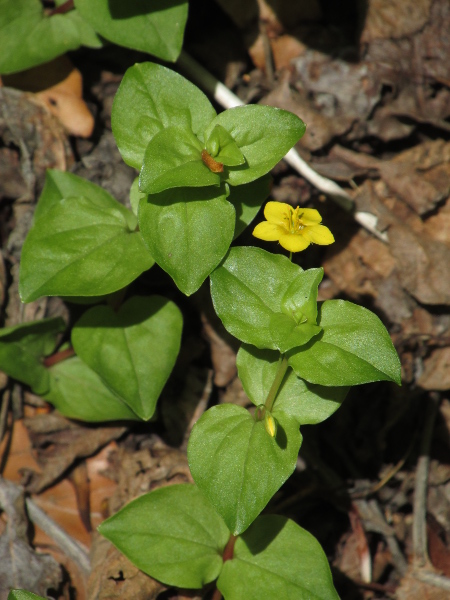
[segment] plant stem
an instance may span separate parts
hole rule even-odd
[[[222,557],[224,563],[225,562],[233,558],[234,548],[237,538],[238,537],[231,534],[229,539],[224,549]],[[223,596],[218,588],[216,588],[210,600],[222,600]]]
[[[74,0],[67,0],[66,2],[59,6],[52,9],[48,12],[48,16],[52,16],[58,14],[64,14],[74,9]]]
[[[46,368],[48,368],[76,354],[73,348],[69,348],[58,352],[44,359],[43,363]]]
[[[282,355],[279,362],[277,371],[273,382],[265,402],[265,408],[270,412],[271,412],[278,392],[288,367],[288,360],[286,355]]]

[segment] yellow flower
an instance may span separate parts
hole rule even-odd
[[[313,209],[298,207],[293,209],[289,204],[271,201],[267,203],[264,211],[265,221],[257,225],[253,232],[254,236],[265,241],[278,241],[282,247],[291,252],[298,252],[304,250],[312,243],[323,245],[328,245],[334,242],[334,238],[330,230],[326,227],[320,224],[322,220],[321,216],[317,210]]]

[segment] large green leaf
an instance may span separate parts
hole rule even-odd
[[[401,367],[399,358],[386,329],[378,317],[370,311],[353,303],[341,300],[328,300],[319,306],[318,324],[323,328],[322,334],[304,346],[289,351],[289,363],[298,376],[312,383],[333,386],[349,386],[376,381],[385,380],[401,383]]]
[[[232,137],[245,158],[246,163],[239,166],[230,166],[224,172],[225,180],[232,185],[239,185],[253,181],[269,172],[301,138],[306,128],[302,120],[295,115],[287,111],[273,107],[258,105],[248,105],[233,108],[220,113],[210,124],[205,134],[206,139],[210,136],[216,126],[221,125]]]
[[[133,297],[126,301],[117,312],[107,306],[98,306],[91,308],[83,314],[72,330],[72,342],[77,355],[99,375],[109,388],[115,392],[137,415],[146,420],[153,416],[159,396],[173,368],[180,348],[182,327],[182,315],[174,303],[160,296],[149,297]]]
[[[130,561],[147,574],[169,585],[187,588],[200,588],[218,577],[223,563],[222,554],[229,537],[229,532],[223,521],[195,485],[181,484],[157,489],[134,500],[99,526],[100,533],[114,544]]]
[[[235,544],[233,558],[225,562],[217,584],[218,588],[227,600],[322,600],[340,600],[334,587],[329,565],[326,556],[317,540],[309,533],[287,518],[275,515],[260,516],[241,537],[237,539]]]
[[[30,386],[38,394],[44,394],[49,389],[49,376],[48,371],[43,364],[43,358],[49,355],[54,351],[58,335],[64,331],[65,324],[61,317],[30,322],[6,328],[0,329],[0,369],[11,377]]]
[[[121,400],[111,391],[107,388],[98,375],[91,369],[78,357],[74,356],[58,363],[48,369],[50,379],[49,391],[42,396],[57,408],[59,412],[69,418],[90,422],[99,422],[123,420],[139,420],[138,416]]]
[[[177,188],[149,196],[140,202],[139,213],[139,225],[143,238],[156,262],[173,278],[176,284],[183,293],[190,295],[196,291],[211,272],[220,262],[231,244],[235,226],[235,212],[233,206],[226,200],[224,191],[215,187],[197,188]]]
[[[49,61],[71,50],[75,50],[81,45],[96,47],[101,47],[102,43],[91,26],[83,20],[77,11],[73,10],[65,14],[58,14],[51,16],[45,15],[41,0],[0,0],[0,37],[1,41],[0,64],[0,73],[5,74],[21,71]]]
[[[175,72],[160,65],[147,62],[135,65],[127,70],[115,97],[112,112],[112,127],[118,148],[125,162],[130,165],[140,169],[142,165],[146,148],[153,136],[164,128],[172,126],[189,129],[202,141],[204,130],[217,114],[208,99],[197,87]]]
[[[172,126],[162,130],[153,137],[146,149],[139,181],[141,191],[150,194],[158,193],[167,189],[181,187],[201,187],[213,185],[220,186],[220,176],[210,171],[201,159],[202,147],[197,137],[190,130]]]
[[[112,42],[122,46],[152,54],[164,60],[173,61],[177,59],[182,47],[184,31],[188,12],[188,1],[177,0],[129,0],[125,3],[121,0],[75,0],[75,5],[84,19],[92,25],[103,37]]]
[[[234,238],[238,237],[257,215],[262,205],[269,195],[271,189],[272,179],[270,175],[266,175],[253,182],[239,186],[230,187],[230,191],[227,200],[234,206],[236,213],[236,223],[235,227]]]
[[[288,258],[281,255],[275,255],[257,248],[247,247],[233,247],[224,261],[211,275],[211,293],[215,310],[227,330],[240,340],[262,348],[278,349],[277,341],[273,339],[271,331],[271,319],[282,311],[282,303],[286,293],[293,280],[301,276],[302,269],[290,262]],[[293,326],[297,324],[292,320]]]
[[[338,409],[348,393],[348,387],[330,387],[311,384],[296,376],[290,367],[283,380],[275,401],[275,409],[290,415],[296,419],[300,425],[320,423],[330,416]],[[271,350],[261,350],[243,343],[237,355],[237,365],[239,375],[246,393],[253,403],[257,406],[264,404],[275,378],[280,358],[279,352]]]
[[[209,409],[196,423],[191,434],[188,447],[188,457],[190,469],[195,482],[220,514],[232,533],[236,535],[246,530],[280,487],[293,472],[302,440],[297,420],[281,411],[274,410],[272,414],[277,423],[277,432],[275,438],[269,435],[262,420],[256,421],[244,408],[231,404],[222,404]]]
[[[59,182],[50,176],[43,194],[40,200],[43,204],[25,241],[22,252],[19,289],[22,301],[29,302],[44,295],[81,296],[97,296],[111,293],[126,286],[154,264],[140,233],[136,231],[137,219],[132,213],[99,187],[89,182],[79,182],[74,186],[75,194],[82,188],[86,188],[82,196],[69,197],[69,179],[65,182],[64,189],[57,187]],[[58,196],[64,192],[64,196],[58,200]]]

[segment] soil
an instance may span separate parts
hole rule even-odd
[[[295,472],[265,510],[290,517],[318,538],[330,561],[337,590],[342,600],[394,599],[399,600],[450,599],[450,110],[450,6],[447,0],[316,0],[312,1],[262,0],[253,2],[192,0],[184,49],[246,102],[269,104],[295,112],[307,123],[307,133],[297,146],[300,155],[320,174],[339,183],[355,203],[355,210],[376,217],[376,232],[368,230],[283,161],[273,171],[272,199],[318,209],[337,240],[328,248],[315,246],[295,259],[304,268],[324,266],[325,276],[319,299],[344,298],[369,308],[383,320],[401,357],[403,386],[381,383],[354,387],[342,407],[322,425],[302,427],[304,439]],[[188,300],[176,290],[167,275],[155,267],[132,285],[132,292],[157,292],[172,298],[184,312],[183,348],[174,372],[159,402],[159,419],[147,425],[90,426],[63,418],[41,399],[0,372],[0,506],[0,558],[5,548],[6,524],[14,523],[14,547],[21,546],[23,571],[15,587],[23,587],[56,598],[97,599],[106,598],[160,599],[211,598],[211,591],[169,590],[139,571],[94,531],[97,525],[131,498],[168,483],[191,481],[186,458],[186,441],[194,421],[211,404],[229,402],[250,405],[235,372],[236,347],[214,315],[206,286]],[[82,102],[53,108],[35,93],[11,87],[0,88],[0,300],[3,327],[57,314],[72,323],[83,308],[55,298],[44,298],[22,306],[17,293],[20,253],[48,167],[68,170],[97,183],[126,205],[135,171],[123,163],[111,132],[111,103],[125,70],[136,62],[150,60],[148,56],[110,45],[98,51],[82,49],[68,56],[82,76]],[[81,558],[69,554],[37,524],[31,525],[24,507],[24,493],[90,554],[90,577]],[[0,599],[6,598],[10,580],[0,560]],[[258,245],[247,231],[237,243]]]

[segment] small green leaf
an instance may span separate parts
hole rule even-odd
[[[246,530],[280,487],[292,473],[294,469],[302,439],[297,421],[285,413],[274,410],[272,414],[277,424],[277,431],[275,439],[266,432],[263,419],[256,421],[244,408],[231,404],[222,404],[209,409],[196,423],[191,434],[188,447],[188,457],[191,473],[200,490],[204,493],[222,517],[232,533],[236,535]]]
[[[204,188],[178,188],[150,196],[140,202],[139,217],[139,225],[144,240],[159,266],[171,276],[180,290],[186,295],[190,295],[196,291],[215,267],[219,264],[232,242],[235,224],[235,214],[233,206],[226,200],[224,190],[212,187]]]
[[[290,367],[284,378],[274,404],[275,411],[281,411],[295,418],[300,425],[320,423],[330,416],[338,409],[348,393],[348,387],[328,387],[311,384],[296,376]],[[243,344],[237,355],[237,363],[238,373],[246,393],[252,402],[257,406],[265,403],[277,371],[280,356],[279,352],[271,350],[261,350],[249,345]]]
[[[50,184],[51,194],[41,196],[44,206],[39,212],[23,246],[20,273],[19,291],[22,301],[29,302],[45,295],[78,296],[97,296],[114,292],[126,286],[155,263],[145,247],[140,233],[135,231],[138,219],[131,212],[94,184],[86,182],[88,197],[64,197],[57,202],[54,184]]]
[[[321,332],[321,327],[307,322],[297,324],[293,319],[282,313],[276,313],[271,316],[270,321],[270,333],[275,346],[280,352],[284,353],[295,347],[299,347],[305,344]]]
[[[323,332],[319,338],[313,338],[307,345],[289,352],[289,363],[298,376],[312,383],[334,386],[349,386],[376,381],[385,380],[401,383],[401,366],[398,356],[387,331],[377,316],[365,308],[343,300],[328,300],[319,306],[318,324],[323,328]]]
[[[125,162],[139,170],[142,165],[146,148],[153,136],[164,128],[173,126],[191,130],[202,142],[204,130],[217,114],[208,99],[197,87],[175,72],[162,66],[147,62],[134,65],[126,71],[115,97],[112,112],[112,127],[118,148]]]
[[[241,185],[253,181],[269,172],[301,138],[306,128],[302,120],[292,113],[273,107],[258,105],[248,105],[233,108],[220,113],[210,124],[205,134],[206,139],[210,136],[213,130],[217,125],[221,125],[230,135],[237,145],[246,160],[245,164],[234,167],[228,167],[225,179],[230,185]]]
[[[230,192],[227,199],[234,207],[236,212],[236,222],[234,238],[238,237],[257,215],[262,205],[269,195],[271,189],[272,179],[270,175],[266,175],[250,183],[240,186],[230,187]]]
[[[77,355],[100,376],[107,386],[112,390],[141,418],[147,420],[153,416],[159,396],[173,368],[180,348],[182,327],[182,316],[176,305],[161,296],[133,297],[126,301],[116,313],[109,306],[97,306],[87,310],[72,329],[72,342]]]
[[[49,387],[49,378],[48,371],[43,364],[43,358],[51,354],[54,350],[58,335],[64,331],[66,323],[60,318],[54,318],[24,323],[20,325],[0,329],[0,369],[13,378],[31,387],[35,393],[40,394],[45,393]]]
[[[293,319],[298,323],[303,323],[307,322],[311,325],[316,325],[317,321],[317,303],[318,287],[322,280],[323,276],[323,268],[316,268],[304,271],[301,277],[296,278],[288,288],[282,301],[282,309],[284,313]]]
[[[245,159],[241,151],[229,132],[220,125],[216,125],[212,130],[206,142],[206,149],[211,156],[217,161],[227,166],[237,166],[245,163]]]
[[[247,247],[233,247],[223,262],[211,275],[211,293],[215,310],[227,330],[240,340],[262,348],[278,349],[271,335],[271,320],[274,314],[280,313],[283,298],[292,281],[302,274],[302,269],[290,262],[288,258],[281,255],[275,255],[257,248]]]
[[[18,72],[45,63],[82,45],[98,48],[102,46],[102,42],[88,23],[82,19],[79,13],[73,10],[65,14],[45,15],[42,3],[38,0],[0,0],[0,36],[2,43],[2,50],[0,54],[0,73],[4,74]]]
[[[196,486],[188,484],[181,484],[157,489],[134,500],[99,526],[100,533],[109,540],[135,565],[144,572],[168,585],[186,588],[201,588],[218,577],[223,563],[222,554],[229,537],[229,532],[223,521]]]
[[[201,157],[202,147],[197,137],[189,130],[178,127],[167,127],[156,134],[149,143],[145,152],[143,164],[140,174],[140,190],[148,194],[155,194],[171,188],[182,187],[201,187],[213,185],[220,186],[220,176],[210,171],[208,167],[204,164]]]
[[[46,599],[33,593],[23,590],[15,589],[17,590],[11,590],[8,595],[7,600],[46,600]]]
[[[182,47],[184,31],[188,13],[188,2],[179,1],[170,3],[166,0],[154,0],[150,3],[146,0],[127,0],[126,5],[120,0],[75,0],[75,5],[85,20],[91,24],[104,38],[116,44],[140,51],[149,53],[168,61],[175,61],[178,57]]]
[[[49,391],[42,396],[55,407],[60,413],[69,418],[90,422],[102,422],[122,420],[139,420],[139,418],[128,406],[106,387],[97,374],[91,369],[78,357],[74,356],[58,363],[48,369],[50,380]]]
[[[329,565],[326,556],[317,540],[309,533],[287,518],[275,515],[265,515],[258,518],[243,535],[236,540],[233,558],[225,562],[217,584],[218,588],[227,600],[306,600],[340,600],[334,587]]]

